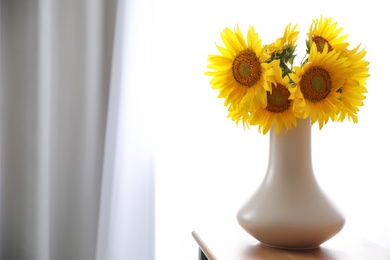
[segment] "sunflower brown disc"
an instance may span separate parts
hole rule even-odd
[[[279,83],[276,87],[273,83],[272,88],[272,94],[269,92],[267,92],[267,105],[266,109],[271,112],[277,113],[281,113],[289,109],[291,100],[289,100],[290,93],[286,87],[280,84]]]
[[[327,97],[331,90],[332,82],[328,71],[321,67],[312,67],[305,72],[301,79],[300,84],[301,91],[305,99],[314,102],[319,102]]]
[[[329,45],[328,46],[328,52],[332,51],[333,49],[332,47],[327,40],[320,36],[314,36],[312,39],[312,41],[316,44],[317,48],[318,51],[321,52],[324,50],[325,44]]]
[[[241,85],[248,87],[255,85],[260,78],[261,70],[261,64],[254,51],[247,49],[249,50],[244,50],[239,53],[234,60],[232,68],[233,75],[236,81]]]

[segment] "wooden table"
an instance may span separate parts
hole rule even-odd
[[[262,244],[248,234],[236,223],[224,224],[223,228],[217,222],[216,225],[212,225],[195,230],[191,233],[199,248],[199,259],[217,260],[260,260],[258,259],[277,260],[304,260],[308,259],[333,260],[390,260],[390,250],[362,238],[358,238],[352,235],[342,231],[334,237],[317,248],[308,250],[285,250],[273,248]]]

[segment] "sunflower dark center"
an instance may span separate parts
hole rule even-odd
[[[291,100],[289,100],[290,93],[287,88],[280,84],[274,85],[273,83],[272,88],[272,94],[269,92],[267,92],[267,105],[266,109],[271,112],[277,113],[281,113],[289,109]]]
[[[317,48],[317,49],[319,52],[323,52],[325,45],[326,43],[328,46],[328,50],[329,52],[333,50],[332,46],[330,44],[327,40],[320,36],[314,36],[312,39],[312,41],[316,44]]]
[[[235,80],[241,85],[248,87],[255,85],[260,78],[261,71],[261,67],[260,62],[256,55],[254,51],[250,50],[242,50],[236,57],[233,62],[232,70]]]
[[[327,97],[331,90],[332,83],[331,78],[327,70],[321,67],[312,67],[305,72],[301,79],[300,84],[301,91],[305,99],[314,102],[319,102]]]

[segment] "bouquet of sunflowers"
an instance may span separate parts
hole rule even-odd
[[[285,29],[283,37],[270,44],[263,44],[253,26],[249,27],[246,40],[238,26],[233,31],[227,27],[220,34],[225,47],[217,46],[220,55],[209,55],[208,59],[209,65],[206,74],[212,77],[211,84],[213,89],[219,90],[219,98],[225,99],[224,105],[228,108],[228,117],[237,123],[243,122],[244,128],[251,126],[258,126],[259,133],[266,134],[274,125],[277,135],[284,126],[286,131],[296,126],[297,117],[303,119],[310,117],[312,124],[318,122],[320,130],[329,120],[341,122],[346,118],[357,124],[358,120],[357,114],[367,94],[366,81],[369,76],[368,69],[369,62],[364,59],[366,51],[360,49],[360,44],[354,48],[349,48],[349,43],[345,41],[348,35],[340,35],[342,28],[337,28],[337,23],[332,22],[332,18],[314,18],[307,34],[306,52],[299,67],[293,65],[296,54],[298,33],[297,25],[288,24]]]

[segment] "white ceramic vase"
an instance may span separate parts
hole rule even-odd
[[[311,128],[310,119],[298,119],[297,126],[286,132],[282,130],[277,136],[273,128],[270,133],[270,143],[268,169],[261,185],[237,213],[237,219],[241,227],[247,232],[262,243],[273,247],[295,249],[305,249],[317,247],[337,234],[344,226],[345,218],[341,211],[329,199],[318,184],[313,171],[311,155]]]

